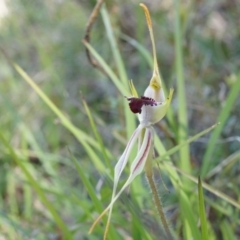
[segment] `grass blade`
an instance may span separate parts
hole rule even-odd
[[[239,202],[233,199],[221,192],[217,190],[213,187],[204,182],[202,184],[203,188],[207,190],[223,200],[227,202],[235,207],[240,210],[240,206]],[[183,175],[192,181],[196,183],[198,183],[198,182],[197,178],[194,177],[187,173],[186,173],[178,168],[167,162],[162,161],[161,164],[164,168],[168,165],[168,167],[174,168],[175,170]]]
[[[117,76],[107,64],[103,59],[90,44],[85,41],[83,41],[84,44],[89,51],[103,68],[106,72],[119,91],[123,96],[127,96],[131,94],[130,93]]]
[[[199,209],[201,225],[202,239],[203,240],[207,240],[210,238],[208,238],[207,221],[206,215],[205,213],[204,198],[201,179],[199,176],[198,181],[198,191],[199,205]]]
[[[239,96],[240,88],[240,75],[239,73],[235,80],[235,82],[232,86],[227,98],[226,102],[219,115],[218,120],[221,124],[218,128],[217,127],[211,135],[207,149],[204,156],[202,165],[201,170],[201,176],[204,177],[211,169],[214,162],[212,159],[215,148],[217,144],[216,144],[219,138],[225,124],[227,120],[234,105],[234,103]]]
[[[91,127],[96,139],[98,142],[100,146],[103,156],[105,160],[106,164],[111,171],[113,172],[113,169],[108,156],[107,157],[106,148],[104,146],[102,139],[98,131],[94,120],[90,110],[87,103],[82,95],[82,101],[86,112],[89,120],[90,122]]]
[[[23,69],[16,64],[12,64],[15,69],[23,78],[35,91],[42,99],[47,105],[60,119],[62,124],[76,137],[83,146],[93,162],[97,169],[101,172],[106,172],[106,168],[105,167],[98,157],[95,151],[93,151],[92,146],[91,148],[90,144],[99,150],[101,150],[99,144],[85,133],[85,132],[75,127],[60,110],[56,106],[47,96],[37,85],[27,74]]]
[[[41,187],[38,183],[29,172],[22,162],[17,156],[12,148],[8,142],[3,136],[1,132],[0,133],[0,138],[3,144],[8,149],[11,156],[16,163],[20,168],[25,175],[32,187],[37,193],[39,197],[43,203],[47,208],[53,217],[55,221],[58,226],[60,231],[62,231],[62,233],[64,237],[64,239],[69,239],[69,240],[73,239],[72,236],[71,232],[69,231],[67,226],[63,221],[59,215],[56,211],[52,203],[48,201],[48,200],[41,188]]]
[[[113,29],[110,23],[110,20],[109,15],[105,6],[105,4],[104,3],[101,9],[101,13],[109,41],[112,51],[113,55],[119,75],[121,81],[125,87],[126,88],[128,88],[129,84],[128,83],[128,79],[126,71],[124,65],[123,60],[120,53],[116,40],[114,36]],[[136,126],[134,118],[130,113],[129,115],[129,107],[127,101],[125,101],[124,104],[124,109],[126,125],[126,132],[127,138],[130,138]]]
[[[168,151],[163,154],[159,157],[154,160],[159,161],[160,161],[167,158],[169,156],[173,154],[179,150],[184,146],[187,144],[188,144],[196,140],[202,136],[206,134],[213,129],[219,125],[219,123],[216,124],[206,129],[192,137],[178,145],[174,147]]]
[[[185,141],[186,141],[188,134],[188,121],[187,112],[186,99],[185,86],[183,70],[183,61],[182,38],[182,34],[180,20],[180,2],[179,0],[175,0],[175,46],[176,62],[177,84],[178,108],[178,117],[179,123],[178,136],[179,144],[180,144]],[[180,149],[180,168],[187,172],[190,172],[191,168],[190,163],[189,150],[189,146],[187,143],[185,146]]]
[[[223,240],[237,240],[237,239],[234,232],[233,231],[231,225],[225,220],[224,220],[221,225],[220,227],[222,234]]]
[[[184,221],[184,231],[185,238],[183,239],[191,239],[200,240],[201,238],[199,230],[196,223],[197,223],[197,220],[195,219],[193,211],[191,207],[191,202],[186,194],[181,187],[178,187],[177,191],[178,191],[180,203],[181,208],[180,208],[182,220]]]
[[[109,41],[112,51],[113,55],[119,75],[120,79],[125,87],[129,86],[128,85],[128,80],[125,68],[123,62],[116,40],[114,36],[113,29],[111,25],[110,20],[105,4],[103,4],[103,5],[100,11],[101,11],[101,13],[105,27]]]
[[[103,206],[101,202],[98,198],[95,193],[95,191],[87,177],[85,175],[84,171],[81,167],[77,161],[74,156],[70,155],[72,156],[71,158],[79,175],[80,179],[81,179],[89,195],[92,200],[94,205],[99,213],[101,213],[103,210]],[[110,225],[109,234],[112,237],[109,239],[118,239],[117,234],[115,229],[113,229]],[[105,224],[105,226],[107,222],[105,218],[103,218],[103,220]]]

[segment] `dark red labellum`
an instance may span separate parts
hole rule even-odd
[[[154,99],[143,96],[140,97],[142,98],[138,98],[132,97],[126,99],[129,101],[129,106],[131,110],[134,114],[139,113],[143,112],[142,111],[142,107],[143,105],[156,106],[157,104],[157,103]]]

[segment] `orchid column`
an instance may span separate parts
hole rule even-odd
[[[109,211],[107,224],[104,235],[104,239],[106,239],[109,227],[113,205],[120,195],[133,180],[138,175],[145,169],[147,178],[151,189],[156,207],[167,235],[171,239],[171,234],[163,212],[160,199],[158,195],[156,186],[153,179],[152,162],[154,150],[154,130],[152,126],[159,121],[165,116],[173,95],[173,89],[171,89],[168,98],[166,98],[163,90],[162,83],[158,68],[155,45],[152,27],[152,24],[149,12],[147,8],[144,4],[139,4],[144,10],[148,26],[152,43],[154,64],[153,69],[153,74],[149,85],[145,91],[144,95],[139,98],[136,90],[132,82],[130,82],[130,88],[133,96],[127,98],[131,110],[134,114],[138,114],[139,124],[137,128],[134,132],[127,145],[126,148],[115,167],[114,174],[114,181],[111,201],[107,208],[103,212],[95,221],[90,230],[91,232],[100,219]],[[127,163],[132,149],[138,139],[138,152],[130,167],[130,175],[124,185],[116,195],[117,187],[121,174]]]

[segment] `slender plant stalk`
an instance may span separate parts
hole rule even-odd
[[[108,218],[106,226],[104,233],[104,237],[103,240],[107,240],[107,237],[110,225],[110,218]]]
[[[90,44],[90,40],[91,32],[93,25],[99,13],[99,11],[104,1],[105,0],[98,0],[88,20],[85,31],[84,41],[85,41]],[[89,61],[92,65],[93,66],[97,68],[103,73],[107,75],[106,71],[104,69],[98,61],[97,61],[92,57],[88,48],[86,48],[86,53]]]
[[[156,185],[154,181],[153,171],[152,164],[152,158],[151,151],[148,158],[148,159],[146,163],[145,169],[148,182],[151,189],[154,201],[156,207],[161,220],[162,224],[167,235],[169,240],[173,239],[167,222],[162,206],[161,200],[158,193]]]
[[[179,130],[178,135],[179,141],[179,145],[187,140],[188,128],[187,105],[186,101],[185,84],[184,78],[183,61],[182,39],[182,35],[180,19],[180,2],[179,0],[175,0],[175,42],[176,64],[177,81],[178,97],[179,106],[178,110]],[[190,160],[189,153],[189,145],[186,145],[180,149],[180,168],[189,173],[191,170]]]

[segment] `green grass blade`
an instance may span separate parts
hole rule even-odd
[[[231,225],[225,220],[221,223],[220,227],[223,239],[224,240],[236,240],[239,238],[236,238],[235,234],[232,229]]]
[[[120,79],[125,87],[129,86],[128,85],[128,79],[124,65],[121,55],[119,51],[118,45],[116,41],[110,21],[109,15],[105,6],[105,4],[104,3],[101,9],[101,13],[105,27],[107,35],[113,55],[119,75]]]
[[[13,65],[15,69],[23,78],[35,91],[47,105],[60,119],[62,124],[76,137],[83,146],[98,170],[101,172],[106,172],[106,168],[98,157],[95,151],[91,148],[90,144],[97,148],[99,150],[101,150],[98,143],[90,137],[83,131],[75,127],[56,106],[47,96],[37,85],[27,74],[23,69],[16,64],[13,64]]]
[[[25,219],[30,220],[32,219],[33,211],[32,200],[33,202],[32,195],[32,191],[31,186],[27,185],[25,185],[23,186],[24,190],[24,213],[23,211],[24,217]]]
[[[201,179],[199,176],[198,181],[198,191],[199,205],[199,209],[201,225],[202,239],[202,240],[206,240],[210,239],[208,237],[207,220],[205,211],[204,198]]]
[[[185,223],[184,227],[187,228],[186,226],[189,226],[190,230],[189,234],[195,238],[193,239],[198,239],[200,240],[200,234],[198,229],[196,226],[196,222],[194,218],[194,215],[190,206],[191,202],[186,194],[183,189],[183,184],[176,170],[169,165],[163,163],[168,163],[164,161],[160,162],[161,169],[163,169],[167,171],[171,181],[175,188],[178,192],[178,196],[181,208],[182,215],[182,219],[185,219]],[[158,151],[159,155],[161,155],[166,156],[163,158],[169,158],[170,154],[168,156],[168,154],[161,143],[158,139],[159,138],[155,138],[155,142],[156,150]]]
[[[21,121],[19,125],[19,128],[27,142],[28,145],[31,146],[32,149],[36,151],[38,155],[37,156],[41,161],[47,173],[53,176],[57,175],[56,174],[56,172],[52,165],[51,161],[49,161],[45,160],[45,155],[41,149],[41,148],[37,142],[34,135],[30,129]]]
[[[237,151],[230,155],[225,159],[223,160],[209,172],[208,173],[205,178],[208,179],[212,178],[212,177],[220,172],[229,165],[232,164],[237,163],[235,162],[239,161],[240,157],[240,150],[238,151]]]
[[[11,156],[16,163],[20,168],[24,174],[34,190],[36,191],[39,197],[43,203],[47,208],[53,217],[60,230],[62,231],[64,238],[65,239],[69,239],[69,240],[73,239],[72,236],[71,232],[69,231],[67,226],[63,221],[59,215],[56,211],[52,203],[48,201],[48,200],[41,188],[41,187],[38,183],[33,177],[27,169],[22,162],[17,156],[12,148],[8,142],[4,137],[0,131],[0,137],[1,141],[3,144],[8,150]]]
[[[71,158],[79,175],[79,176],[83,183],[89,195],[92,200],[94,205],[99,213],[100,213],[104,210],[101,202],[98,198],[95,193],[95,191],[93,187],[88,179],[85,175],[84,171],[77,161],[73,155]],[[118,236],[116,230],[112,227],[110,225],[110,232],[109,230],[110,239],[118,239]],[[106,226],[107,221],[104,217],[103,220]]]
[[[235,207],[240,210],[240,203],[233,199],[223,193],[219,191],[207,184],[208,183],[203,182],[202,184],[203,188],[214,194],[216,196],[227,202]],[[196,183],[198,183],[198,179],[190,175],[179,169],[173,165],[165,161],[160,162],[160,164],[164,166],[168,165],[169,167],[173,168],[178,172],[185,176],[186,177],[190,180]]]
[[[186,233],[185,239],[191,239],[200,240],[201,238],[201,236],[199,230],[197,226],[197,220],[195,219],[191,204],[191,202],[188,197],[186,193],[180,188],[182,187],[178,187],[177,191],[178,191],[180,203],[181,208],[180,208],[182,220],[184,221],[184,229]],[[190,233],[189,231],[190,229]]]
[[[187,195],[183,190],[184,186],[176,170],[169,165],[167,164],[162,164],[166,162],[162,161],[160,163],[161,169],[163,169],[167,171],[171,181],[175,188],[178,192],[178,196],[181,208],[182,215],[182,219],[185,220],[184,226],[185,230],[188,229],[188,233],[189,233],[191,237],[194,236],[194,239],[200,240],[200,234],[198,229],[196,225],[196,221],[194,217],[194,214],[191,207],[191,202]],[[158,151],[159,155],[162,155],[170,159],[168,153],[165,149],[160,140],[156,137],[154,143],[155,141],[156,150]]]
[[[14,63],[13,62],[13,66],[15,69],[20,75],[35,91],[48,106],[60,119],[62,124],[71,132],[74,134],[77,139],[81,142],[85,141],[87,142],[98,149],[99,149],[99,147],[97,143],[83,131],[75,127],[67,118],[61,111],[47,96],[38,86],[28,75],[20,66]]]
[[[84,42],[84,43],[86,47],[98,62],[103,68],[106,72],[117,88],[123,96],[128,96],[132,95],[130,93],[111,69],[102,58],[95,50],[91,45],[86,42]],[[126,119],[126,126],[127,134],[127,138],[130,138],[134,128],[135,128],[134,117],[133,115],[128,113],[130,113],[128,103],[126,100],[124,103],[124,111]]]
[[[15,198],[16,192],[16,180],[14,174],[11,173],[13,172],[9,172],[7,178],[7,196],[9,196],[9,202],[8,200],[10,213],[11,215],[15,215],[19,214],[19,211],[16,196]]]
[[[105,160],[106,164],[111,171],[113,171],[113,169],[105,148],[101,137],[98,131],[94,120],[90,110],[87,103],[83,97],[82,96],[82,101],[86,112],[89,120],[90,122],[91,127],[96,139],[98,142],[100,146],[103,156]]]
[[[119,76],[121,81],[127,90],[129,85],[128,83],[128,79],[127,75],[121,55],[119,50],[118,45],[114,36],[113,29],[110,23],[110,20],[109,15],[105,6],[105,4],[104,3],[101,9],[101,13],[109,41],[113,55],[116,64],[116,68],[118,69]],[[134,117],[130,114],[129,113],[129,108],[128,103],[126,100],[124,103],[124,109],[126,125],[126,132],[127,138],[130,138],[136,126]]]
[[[119,91],[123,96],[129,96],[130,94],[130,93],[120,80],[112,70],[103,59],[90,44],[85,41],[83,41],[84,44],[89,51],[103,68],[110,78]]]
[[[134,39],[122,33],[121,33],[120,37],[126,41],[130,44],[135,48],[138,50],[138,51],[144,58],[147,62],[150,68],[152,68],[153,64],[153,59],[151,54],[150,53],[144,46]]]
[[[185,141],[186,141],[188,134],[188,121],[186,101],[185,84],[184,80],[183,65],[183,61],[182,38],[182,27],[180,21],[180,0],[175,0],[175,47],[176,61],[177,85],[178,107],[178,121],[179,119],[178,139],[180,144]],[[180,149],[180,168],[189,173],[191,169],[190,162],[189,150],[189,146],[187,143],[185,146]]]
[[[3,239],[17,239],[22,240],[26,239],[26,236],[29,237],[25,230],[17,220],[14,215],[8,214],[10,213],[5,212],[5,210],[0,210],[0,222],[1,230],[4,230],[0,232],[2,233],[5,232]],[[0,234],[1,238],[3,235]],[[24,236],[25,238],[22,237]]]
[[[215,129],[210,138],[209,141],[206,152],[204,156],[202,165],[201,170],[201,176],[203,177],[211,170],[213,163],[212,159],[214,151],[221,133],[227,120],[234,105],[234,103],[239,96],[240,88],[240,73],[236,78],[235,82],[232,86],[227,98],[226,102],[219,115],[218,120],[221,124],[218,128]]]
[[[165,159],[167,159],[169,161],[171,160],[169,156],[171,155],[167,155],[168,153],[160,140],[156,135],[154,138],[154,142],[156,150],[160,156],[165,156],[164,160]],[[180,185],[182,184],[181,180],[177,172],[169,167],[167,165],[165,169],[169,174],[170,179],[175,187],[176,188]],[[162,158],[161,157],[159,157],[154,160],[158,160]],[[158,161],[153,161],[156,162]]]
[[[95,191],[87,177],[85,176],[84,171],[75,158],[71,153],[71,158],[78,173],[80,178],[82,181],[87,191],[95,206],[98,212],[101,213],[103,209],[103,206],[101,202],[98,198],[95,193]]]
[[[160,154],[162,155],[154,160],[159,161],[166,159],[171,155],[178,151],[184,146],[187,144],[188,144],[196,140],[202,136],[206,134],[219,125],[219,123],[216,124],[206,129],[185,141],[169,150],[164,153]]]

